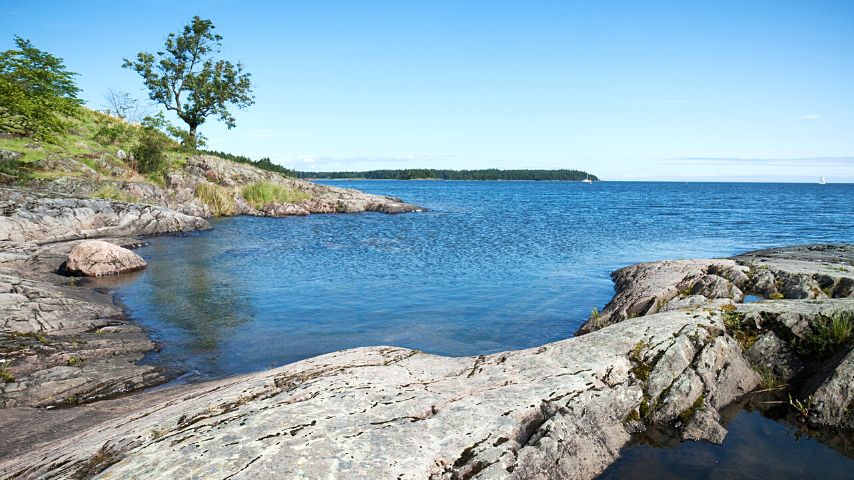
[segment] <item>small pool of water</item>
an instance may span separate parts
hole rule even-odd
[[[758,410],[747,410],[736,406],[724,412],[724,417],[730,417],[725,426],[729,432],[722,445],[716,445],[705,442],[682,442],[674,441],[668,445],[635,444],[622,449],[620,458],[603,472],[599,480],[621,480],[744,479],[767,480],[804,479],[850,479],[854,473],[854,459],[815,439],[801,434],[797,428],[764,416]]]

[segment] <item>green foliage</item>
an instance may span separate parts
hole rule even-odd
[[[103,117],[96,120],[98,129],[93,136],[95,141],[102,145],[114,145],[119,142],[124,142],[132,138],[135,129],[123,121],[114,119],[107,117]]]
[[[798,414],[801,420],[807,420],[809,417],[813,399],[812,396],[808,397],[806,400],[802,401],[799,399],[794,399],[789,393],[789,402],[790,406],[794,408]]]
[[[581,181],[588,177],[588,173],[583,171],[562,169],[552,170],[530,170],[526,169],[506,170],[493,169],[473,170],[406,169],[404,170],[378,170],[358,172],[354,171],[328,172],[297,172],[298,178],[323,179],[393,179],[400,180],[423,179],[462,180],[523,180],[546,181]],[[596,181],[600,180],[594,175],[589,175],[590,179]]]
[[[234,215],[236,208],[234,197],[234,193],[231,189],[210,183],[200,183],[196,185],[194,193],[196,197],[211,208],[213,215],[218,216],[223,216]]]
[[[274,163],[267,157],[254,161],[245,156],[232,154],[218,151],[206,150],[202,150],[199,152],[215,156],[232,161],[251,165],[263,170],[270,171],[281,174],[288,177],[296,177],[297,173],[295,171]]]
[[[698,412],[703,411],[705,407],[704,403],[705,399],[705,395],[701,394],[694,402],[691,407],[680,413],[678,417],[680,421],[685,426]]]
[[[723,322],[727,331],[739,344],[744,349],[748,349],[759,339],[759,332],[745,324],[744,322],[745,315],[737,310],[734,305],[730,304],[720,308],[723,314]]]
[[[22,163],[17,160],[7,160],[5,161],[0,161],[0,180],[4,175],[6,176],[15,178],[20,177],[24,174],[22,167]]]
[[[645,341],[638,341],[629,352],[629,359],[632,364],[631,372],[635,375],[636,378],[642,382],[646,382],[648,379],[653,367],[645,358],[645,352],[649,347],[649,343]]]
[[[17,380],[10,371],[10,366],[9,368],[8,362],[4,361],[0,366],[0,381],[7,383],[13,383]]]
[[[798,349],[800,354],[811,357],[824,358],[829,356],[852,337],[854,330],[854,314],[847,312],[837,312],[829,317],[822,317],[812,324],[809,332],[798,342]]]
[[[83,364],[84,363],[84,359],[78,356],[71,356],[67,361],[67,365],[70,366],[79,366]]]
[[[187,131],[173,124],[166,118],[162,112],[158,112],[155,116],[146,116],[141,123],[143,127],[157,130],[181,145],[185,151],[195,151],[197,148],[205,146],[207,139],[202,135],[197,133],[194,137]]]
[[[77,97],[79,90],[74,82],[75,73],[67,71],[62,59],[35,48],[29,40],[15,37],[16,48],[0,53],[0,130],[24,134],[47,141],[56,141],[57,135],[66,129],[67,123],[61,116],[76,116],[81,102]]]
[[[144,127],[141,133],[138,144],[131,150],[136,163],[135,167],[138,172],[142,174],[154,173],[163,171],[168,163],[168,158],[165,152],[169,146],[169,140],[159,131],[151,127]]]
[[[257,182],[244,186],[241,193],[244,199],[256,209],[260,209],[269,204],[274,203],[296,203],[311,197],[309,194],[277,184],[269,182]]]
[[[222,37],[212,32],[216,29],[211,21],[195,16],[180,34],[169,33],[163,49],[155,54],[144,52],[138,53],[135,61],[124,59],[123,66],[139,73],[149,91],[149,99],[172,111],[189,126],[188,136],[195,138],[198,126],[202,125],[209,116],[216,115],[230,128],[235,127],[236,121],[228,109],[231,104],[241,109],[254,103],[249,73],[244,73],[242,64],[212,58],[220,49]]]
[[[594,321],[598,320],[601,316],[601,314],[598,309],[594,307],[591,312],[590,316],[590,320]]]

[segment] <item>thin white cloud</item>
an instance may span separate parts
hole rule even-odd
[[[808,121],[817,120],[821,118],[819,115],[813,114],[804,114],[806,115],[802,115],[794,117],[792,118],[795,120]]]

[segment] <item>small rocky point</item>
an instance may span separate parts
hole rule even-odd
[[[854,366],[850,337],[830,341],[824,336],[830,321],[851,321],[854,310],[854,245],[819,245],[766,250],[730,258],[651,262],[616,271],[616,297],[581,328],[582,335],[534,348],[472,357],[444,357],[396,347],[369,347],[336,352],[266,371],[197,384],[119,395],[162,382],[166,377],[154,367],[135,363],[154,346],[106,295],[88,287],[71,285],[56,272],[69,253],[84,240],[100,236],[109,243],[129,247],[140,241],[131,235],[207,228],[205,220],[171,210],[103,200],[51,199],[4,192],[25,201],[8,203],[0,220],[0,304],[3,370],[0,417],[0,478],[280,478],[594,478],[619,456],[621,448],[639,433],[666,429],[684,440],[722,442],[727,433],[718,411],[754,392],[770,377],[792,385],[790,393],[810,405],[800,422],[851,436]],[[741,303],[749,294],[764,298],[758,303]],[[120,211],[138,216],[128,223]]]
[[[82,242],[73,247],[69,253],[65,265],[65,269],[69,274],[95,277],[129,272],[143,269],[148,265],[143,258],[130,250],[108,242],[97,240],[91,240]]]

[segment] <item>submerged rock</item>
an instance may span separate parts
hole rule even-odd
[[[68,255],[65,268],[67,272],[74,275],[93,276],[111,275],[143,269],[148,265],[143,258],[130,250],[108,242],[97,240],[91,240],[80,243],[74,247]]]

